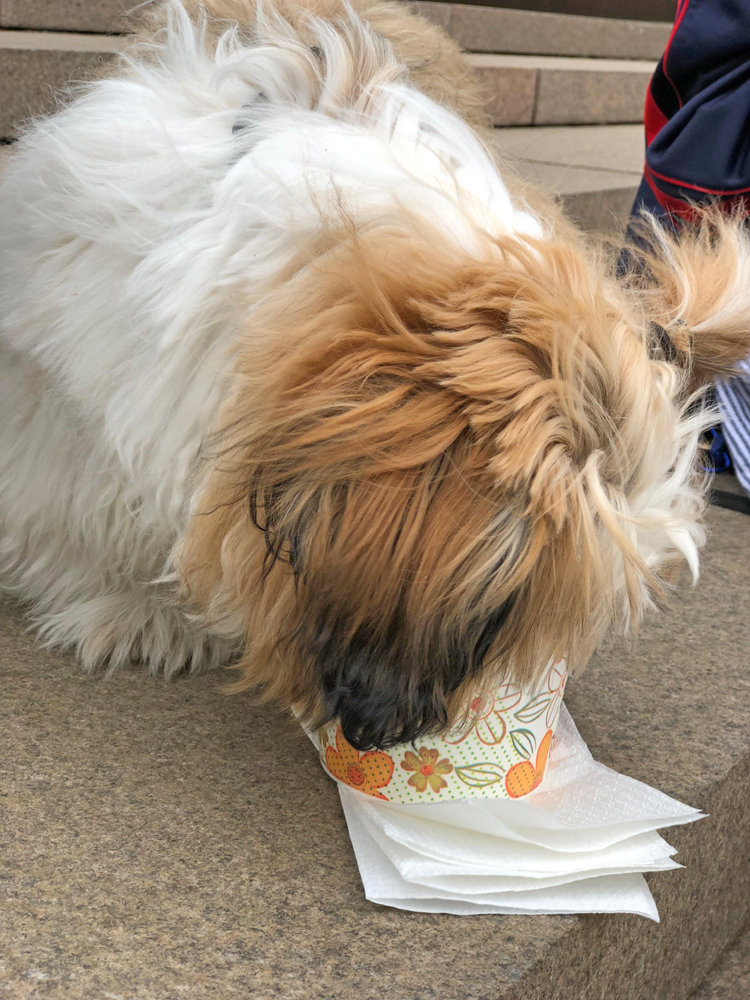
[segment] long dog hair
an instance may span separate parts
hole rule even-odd
[[[471,695],[502,678],[532,684],[551,658],[565,656],[572,670],[584,664],[609,629],[625,631],[665,597],[680,561],[697,576],[705,491],[695,457],[706,418],[694,394],[750,351],[750,248],[737,220],[708,217],[677,243],[653,225],[628,278],[498,157],[480,118],[481,93],[452,42],[436,29],[393,5],[211,3],[194,11],[173,1],[158,8],[116,75],[92,85],[58,116],[30,127],[0,189],[0,211],[10,220],[0,239],[1,376],[0,489],[2,584],[31,602],[47,641],[77,646],[86,665],[145,659],[153,671],[241,659],[243,682],[314,724],[336,717],[356,748],[387,747],[444,728],[465,712]]]

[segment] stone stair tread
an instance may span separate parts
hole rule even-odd
[[[750,926],[748,926],[739,937],[720,958],[707,977],[703,984],[691,994],[689,1000],[748,1000],[750,996]]]
[[[107,32],[116,30],[125,12],[137,4],[137,0],[1,0],[0,5],[0,27],[29,28],[90,32]]]
[[[0,50],[67,52],[94,52],[113,53],[123,50],[127,39],[112,35],[92,34],[76,32],[25,30],[0,30]]]
[[[731,473],[720,473],[715,476],[713,482],[713,488],[726,492],[741,496],[748,496],[747,492],[737,479],[733,472]],[[750,998],[750,991],[748,991],[747,997]]]
[[[626,225],[642,173],[644,137],[642,125],[610,125],[606,126],[580,126],[503,128],[497,130],[498,146],[521,164],[521,171],[524,176],[555,192],[563,201],[566,212],[573,221],[583,229],[603,233],[619,233]]]
[[[653,62],[642,60],[579,58],[575,57],[503,53],[467,53],[468,61],[477,68],[509,68],[607,73],[637,73],[650,75],[654,68]],[[113,35],[41,30],[26,30],[0,29],[0,49],[39,50],[89,52],[119,52],[126,43],[125,39]]]
[[[602,59],[561,56],[502,53],[467,53],[467,60],[476,68],[510,68],[605,73],[634,73],[652,75],[656,63],[646,60]]]
[[[559,15],[573,15],[587,17],[595,16],[609,20],[633,19],[648,23],[658,22],[671,24],[674,19],[677,0],[489,0],[492,6],[527,11],[553,13]],[[479,0],[465,0],[470,3],[479,2]],[[458,4],[466,1],[457,0]]]
[[[598,760],[709,812],[708,819],[666,833],[685,869],[648,877],[663,919],[660,925],[632,916],[460,918],[389,910],[365,902],[336,792],[299,729],[279,714],[222,692],[223,677],[210,674],[164,684],[128,670],[106,681],[85,675],[71,657],[39,648],[17,607],[0,607],[0,756],[8,822],[0,864],[6,902],[0,921],[0,986],[11,996],[25,996],[35,975],[55,1000],[78,1000],[95,995],[171,996],[177,984],[201,983],[200,995],[225,1000],[236,994],[265,1000],[281,993],[304,1000],[341,1000],[386,996],[391,1000],[486,996],[489,983],[494,1000],[575,1000],[586,996],[636,1000],[660,996],[684,1000],[744,925],[750,900],[746,863],[750,822],[750,689],[746,683],[750,604],[746,575],[750,519],[730,511],[711,509],[703,576],[695,590],[684,585],[673,609],[650,622],[639,643],[610,647],[573,681],[565,698],[580,730]]]
[[[572,185],[565,191],[558,190],[567,216],[582,230],[604,236],[619,236],[627,225],[637,189],[629,184],[618,183],[604,184],[600,182],[599,186],[581,184],[578,190]],[[539,183],[545,183],[547,179],[542,175],[538,175]],[[548,179],[553,186],[555,177]]]
[[[75,33],[0,31],[0,140],[15,137],[19,126],[27,119],[53,110],[59,99],[59,95],[70,82],[90,78],[125,44],[125,40],[114,36],[103,36]]]
[[[641,175],[644,155],[644,133],[642,124],[534,127],[530,128],[504,128],[497,131],[498,138],[503,148],[516,157],[535,162],[628,173]]]
[[[671,25],[664,23],[500,8],[477,5],[430,2],[412,4],[422,15],[446,28],[464,49],[478,51],[500,51],[560,55],[646,59],[658,59],[667,41]],[[63,31],[96,32],[112,32],[121,27],[124,13],[135,4],[131,0],[2,0],[0,7],[0,28],[32,28]]]
[[[503,126],[633,123],[641,122],[647,87],[655,64],[645,61],[580,59],[563,57],[472,53],[467,58],[482,78],[488,95],[487,109],[494,125]]]
[[[418,0],[412,5],[418,13],[444,28],[465,50],[480,52],[501,52],[632,59],[658,59],[665,47],[671,30],[671,24],[543,12],[454,3],[446,3]]]
[[[507,126],[636,122],[641,120],[644,95],[654,65],[644,60],[599,59],[513,54],[472,53],[468,57],[484,81],[489,99],[488,110],[493,124]],[[12,136],[14,123],[51,107],[54,90],[77,76],[86,53],[105,57],[120,50],[128,42],[117,36],[65,32],[0,30],[0,137]]]
[[[560,164],[547,164],[534,161],[527,161],[527,169],[524,175],[560,196],[564,196],[586,192],[597,192],[624,188],[635,192],[641,178],[641,173],[634,174]]]
[[[563,46],[571,46],[574,54],[586,53],[586,46],[594,46],[593,54],[619,54],[625,48],[624,55],[630,56],[629,46],[639,46],[643,55],[657,57],[659,53],[653,49],[664,46],[666,25],[654,20],[654,2],[650,0],[650,9],[644,9],[645,0],[641,0],[640,8],[631,0],[621,0],[622,11],[607,10],[608,17],[581,15],[580,4],[572,3],[573,13],[559,13],[567,5],[559,0],[531,0],[504,0],[498,7],[430,2],[420,3],[427,16],[447,18],[444,8],[468,9],[457,18],[453,30],[471,36],[506,32],[511,38],[533,32],[556,52]],[[117,29],[125,12],[136,4],[132,0],[3,0],[0,10],[0,27],[35,27],[56,30],[96,31],[105,32]],[[665,23],[671,11],[663,0]],[[534,10],[534,6],[552,8],[556,12]],[[632,20],[640,15],[650,20]],[[521,38],[519,45],[529,44]]]

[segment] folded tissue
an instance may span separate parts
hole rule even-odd
[[[682,867],[671,858],[675,852],[655,830],[696,821],[704,814],[636,780],[620,774],[594,760],[563,703],[565,663],[551,665],[539,687],[523,692],[506,683],[472,705],[471,727],[441,738],[431,737],[387,751],[360,752],[349,745],[335,722],[309,735],[317,747],[325,770],[336,780],[366,896],[372,902],[408,910],[457,914],[543,914],[623,912],[659,919],[654,900],[641,873]]]

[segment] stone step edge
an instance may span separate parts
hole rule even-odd
[[[641,122],[648,84],[654,69],[654,63],[643,61],[605,60],[545,56],[504,55],[469,53],[467,59],[483,80],[486,97],[486,109],[492,123],[497,126],[631,124]]]
[[[653,62],[642,60],[604,59],[523,54],[480,53],[469,52],[466,59],[478,69],[525,69],[652,74],[654,66]],[[10,30],[0,29],[0,50],[54,51],[115,53],[123,50],[129,41],[127,36],[104,35],[65,32]]]
[[[527,54],[583,56],[597,58],[658,59],[666,44],[672,26],[665,22],[614,19],[594,16],[522,10],[428,0],[406,0],[408,7],[447,30],[463,49],[484,52],[507,52]],[[82,13],[72,18],[61,14],[56,25],[53,18],[45,18],[47,23],[34,25],[32,16],[19,16],[0,5],[0,29],[44,30],[62,33],[76,32],[97,33],[111,31],[118,34],[124,25],[122,9],[118,7],[116,16],[113,8],[111,18],[100,10],[93,14],[88,24]]]
[[[12,30],[0,29],[0,50],[73,52],[82,53],[116,53],[122,51],[128,43],[127,37],[89,33],[24,30]]]
[[[580,56],[592,58],[659,59],[666,45],[672,28],[671,23],[613,19],[601,17],[520,10],[427,0],[408,0],[408,6],[417,13],[444,29],[466,51],[514,53],[536,55]]]
[[[573,71],[578,72],[617,73],[637,73],[651,75],[655,67],[654,62],[645,60],[632,60],[522,54],[511,54],[467,52],[466,57],[472,66],[482,69],[499,68]]]

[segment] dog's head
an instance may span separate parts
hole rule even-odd
[[[440,730],[462,711],[469,691],[509,676],[521,684],[532,682],[551,657],[566,656],[572,668],[585,662],[610,626],[625,629],[666,592],[672,564],[686,559],[696,573],[703,497],[695,454],[703,416],[688,412],[691,391],[749,351],[747,270],[750,254],[735,225],[708,223],[679,246],[664,239],[639,270],[638,286],[625,289],[574,240],[497,239],[478,262],[436,236],[381,229],[346,241],[283,284],[274,300],[253,312],[206,482],[180,561],[186,586],[217,615],[240,615],[247,632],[245,679],[313,723],[338,716],[347,739],[357,748],[385,747]]]

